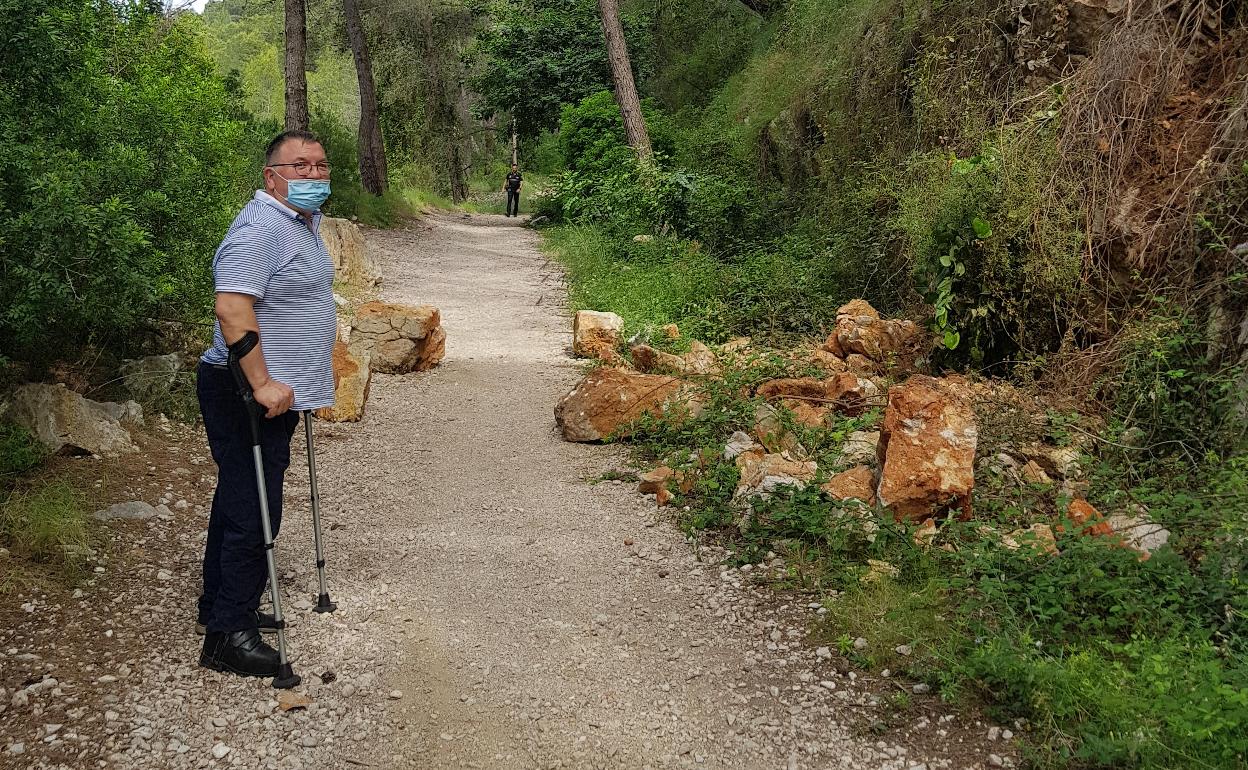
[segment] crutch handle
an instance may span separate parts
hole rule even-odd
[[[259,420],[264,410],[254,396],[254,392],[241,365],[241,360],[259,345],[259,336],[257,332],[249,330],[237,341],[228,346],[228,367],[235,380],[237,391],[244,403],[249,415],[253,441],[253,446],[258,446],[260,442]]]

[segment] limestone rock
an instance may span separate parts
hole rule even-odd
[[[604,440],[644,415],[698,415],[703,407],[695,392],[685,387],[679,379],[604,367],[592,371],[571,391],[560,399],[555,408],[555,419],[566,441],[589,442]]]
[[[874,472],[867,465],[860,465],[834,476],[821,486],[822,490],[835,500],[857,499],[870,505],[874,505],[876,498],[876,482]]]
[[[336,281],[360,287],[370,287],[380,282],[379,270],[368,253],[366,240],[358,225],[346,219],[330,217],[323,217],[320,226],[320,234],[333,263]]]
[[[639,492],[643,494],[657,494],[660,489],[665,489],[669,480],[673,477],[673,472],[671,468],[667,466],[659,466],[653,470],[643,474],[639,478]]]
[[[842,467],[849,465],[865,464],[874,465],[878,463],[878,447],[881,436],[880,431],[854,431],[848,435],[842,445],[837,464]]]
[[[1067,517],[1075,525],[1081,527],[1081,534],[1092,536],[1107,536],[1112,535],[1114,531],[1101,513],[1085,499],[1075,498],[1070,501],[1067,511]],[[1063,527],[1058,524],[1058,531],[1063,531]]]
[[[742,431],[735,431],[730,438],[725,447],[723,455],[725,460],[732,460],[744,452],[754,449],[762,449],[759,445],[755,443],[753,437]]]
[[[795,461],[786,453],[765,453],[760,450],[751,450],[738,455],[735,461],[740,471],[740,481],[735,495],[749,497],[770,494],[780,487],[788,486],[800,489],[815,478],[818,465],[813,461]]]
[[[853,354],[861,355],[873,362],[885,363],[895,357],[902,358],[907,366],[912,366],[922,343],[922,335],[916,324],[908,320],[881,319],[878,312],[865,300],[855,299],[839,308],[833,330],[821,349],[844,359]]]
[[[680,331],[678,325],[674,323],[663,325],[662,330],[666,338],[670,340],[675,340],[680,338]]]
[[[352,354],[347,345],[341,342],[336,342],[333,349],[333,374],[335,386],[335,406],[316,410],[315,415],[320,419],[332,422],[357,422],[363,417],[371,382],[370,355],[364,351],[358,356]]]
[[[68,450],[75,453],[104,454],[130,453],[138,451],[123,423],[142,424],[142,409],[134,401],[123,404],[94,402],[59,384],[54,385],[33,383],[20,386],[10,392],[0,404],[0,419],[26,429],[51,451]]]
[[[1124,545],[1138,552],[1146,559],[1169,542],[1171,531],[1152,521],[1146,515],[1128,515],[1123,514],[1111,516],[1106,523],[1116,535],[1121,538]]]
[[[1006,548],[1013,551],[1023,549],[1039,554],[1057,555],[1059,551],[1053,530],[1048,524],[1040,523],[1034,523],[1029,528],[1016,530],[1002,537],[1001,544]]]
[[[582,310],[576,312],[573,322],[573,351],[575,356],[589,358],[600,358],[604,360],[616,360],[616,349],[620,342],[624,323],[623,319],[616,313]]]
[[[786,428],[779,412],[771,405],[764,403],[757,405],[753,432],[755,437],[769,452],[789,452],[796,455],[805,455],[806,451],[794,433]]]
[[[397,374],[428,370],[440,363],[445,354],[446,334],[440,322],[440,312],[434,306],[408,306],[370,301],[359,308],[353,321],[350,336],[350,352],[359,359],[368,354],[372,370],[384,373]]]
[[[961,508],[965,516],[970,514],[971,494],[974,484],[974,458],[978,435],[974,412],[964,392],[964,382],[959,379],[941,379],[917,375],[890,389],[878,450],[881,476],[877,493],[881,504],[891,509],[898,519],[920,520],[953,507]]]
[[[183,366],[182,356],[176,353],[124,360],[118,369],[125,386],[131,397],[138,399],[147,399],[167,393],[174,386]]]

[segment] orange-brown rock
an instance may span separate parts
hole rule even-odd
[[[969,517],[974,477],[974,459],[977,440],[977,429],[974,412],[965,394],[965,382],[958,378],[941,379],[918,375],[890,389],[878,449],[881,472],[877,493],[881,504],[891,509],[898,519],[919,520],[958,507]]]
[[[864,356],[872,361],[884,363],[895,357],[900,357],[912,363],[922,342],[922,335],[916,324],[909,320],[881,319],[878,312],[867,301],[856,299],[839,308],[833,330],[821,348],[843,359],[855,353]]]
[[[634,365],[638,371],[649,373],[667,373],[683,375],[705,375],[719,373],[719,368],[714,354],[704,343],[694,340],[688,353],[681,356],[658,350],[646,344],[634,345],[630,350]]]
[[[371,382],[371,370],[369,357],[366,352],[357,357],[350,352],[347,345],[339,341],[334,344],[332,355],[335,402],[334,406],[316,410],[315,415],[320,419],[332,422],[354,422],[360,420],[363,416]]]
[[[847,370],[847,365],[844,359],[826,350],[820,348],[811,352],[809,362],[826,370],[832,372],[839,372]]]
[[[446,333],[440,323],[440,313],[435,306],[408,306],[378,302],[370,302],[361,306],[353,319],[349,346],[352,354],[358,356],[367,353],[371,359],[371,368],[378,372],[398,374],[431,369],[441,361],[445,354]]]
[[[787,378],[772,380],[764,383],[757,389],[756,394],[764,399],[771,400],[778,398],[808,398],[822,400],[826,398],[826,386],[824,381],[815,378],[807,377],[805,378]]]
[[[788,452],[798,455],[805,455],[805,449],[795,434],[786,427],[785,423],[777,409],[769,404],[763,403],[757,406],[755,413],[755,422],[753,432],[754,437],[770,452]]]
[[[1110,536],[1114,534],[1114,530],[1101,513],[1085,499],[1077,498],[1070,501],[1067,511],[1067,518],[1075,525],[1081,527],[1081,534],[1095,536]],[[1059,532],[1064,531],[1064,527],[1059,524],[1057,528]]]
[[[840,372],[825,382],[825,398],[832,402],[833,408],[840,413],[850,416],[857,416],[876,406],[881,404],[881,392],[875,382],[850,372]]]
[[[873,506],[876,501],[876,482],[874,472],[867,465],[860,465],[835,475],[819,488],[835,500],[856,499]]]
[[[613,361],[619,357],[616,349],[620,342],[624,323],[622,318],[614,313],[582,310],[575,313],[573,323],[573,351],[575,356]]]
[[[673,476],[673,470],[667,466],[660,466],[650,471],[639,476],[639,492],[643,494],[657,494],[660,489],[666,488],[668,482]]]
[[[574,389],[560,399],[555,408],[555,418],[565,440],[579,442],[601,441],[627,428],[628,424],[647,414],[654,416],[668,415],[698,414],[703,406],[695,393],[685,388],[680,380],[672,377],[647,374],[604,367],[590,372]]]
[[[675,340],[680,338],[680,331],[677,324],[673,323],[663,325],[662,330],[666,338],[670,340]]]
[[[1025,549],[1036,554],[1057,555],[1059,551],[1053,529],[1048,524],[1040,523],[1034,523],[1029,528],[1016,530],[1002,537],[1001,542],[1004,547],[1011,551]]]

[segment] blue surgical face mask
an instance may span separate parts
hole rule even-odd
[[[330,195],[330,182],[326,180],[296,179],[292,180],[288,179],[288,191],[285,199],[290,205],[300,210],[310,212],[317,211]]]

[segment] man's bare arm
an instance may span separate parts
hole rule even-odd
[[[264,358],[262,345],[258,344],[252,352],[240,360],[240,365],[252,388],[255,400],[267,409],[266,417],[273,418],[289,410],[293,402],[293,392],[290,387],[271,378]],[[219,292],[216,296],[215,309],[226,345],[239,341],[249,330],[259,333],[259,326],[254,312],[255,297],[243,293]]]

